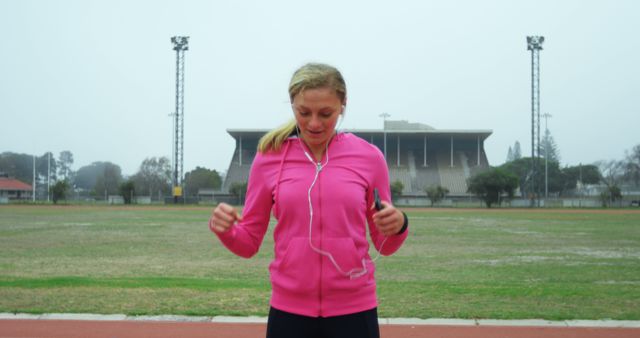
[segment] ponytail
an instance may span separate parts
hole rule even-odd
[[[277,128],[273,130],[264,135],[260,140],[258,144],[258,152],[262,153],[266,153],[270,151],[279,151],[285,139],[294,131],[296,127],[296,123],[294,119],[291,120]]]

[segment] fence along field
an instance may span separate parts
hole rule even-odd
[[[381,317],[438,317],[477,318],[613,319],[640,320],[640,212],[633,210],[565,210],[407,209],[411,222],[409,240],[395,256],[380,258],[376,264]],[[0,208],[0,312],[52,312],[209,315],[266,315],[270,291],[267,268],[273,252],[272,223],[259,253],[248,261],[228,252],[207,229],[207,221],[212,208],[48,206],[10,206]]]

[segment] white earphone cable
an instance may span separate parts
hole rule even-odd
[[[305,149],[300,138],[298,126],[296,124],[296,128],[298,133],[298,139],[303,151],[308,159],[316,168],[314,178],[308,190],[308,201],[310,213],[309,226],[309,235],[308,239],[310,247],[317,253],[326,257],[331,261],[334,266],[340,273],[353,279],[360,277],[367,274],[368,270],[366,266],[365,258],[361,258],[362,268],[354,268],[348,271],[344,271],[339,265],[331,253],[323,250],[314,246],[312,239],[313,205],[312,207],[311,192],[318,178],[319,173],[329,162],[329,156],[328,145],[331,140],[328,141],[325,149],[326,159],[324,164],[314,161],[311,156]],[[369,260],[373,262],[377,261],[385,244],[388,237],[385,236],[385,238],[382,243],[375,258]]]

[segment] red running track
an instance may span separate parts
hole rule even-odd
[[[181,337],[214,337],[253,338],[265,336],[265,324],[208,323],[198,322],[111,321],[67,320],[0,320],[0,337],[23,338],[27,337],[52,338],[100,338]],[[520,327],[498,326],[459,326],[437,325],[381,325],[381,337],[386,338],[528,338],[540,337],[549,338],[640,338],[640,328],[564,327]]]

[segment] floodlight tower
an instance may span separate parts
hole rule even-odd
[[[531,58],[532,84],[531,88],[532,92],[532,110],[531,125],[532,131],[531,135],[532,139],[532,145],[531,154],[532,162],[531,177],[531,189],[532,197],[531,202],[533,207],[537,199],[537,206],[539,206],[538,191],[539,187],[536,187],[536,180],[538,176],[538,165],[540,154],[540,95],[539,82],[540,78],[539,59],[539,53],[542,48],[544,40],[544,36],[527,36],[527,49],[531,51]]]
[[[173,176],[173,188],[172,190],[175,204],[182,195],[183,162],[184,156],[184,89],[184,54],[188,49],[188,41],[189,37],[181,36],[175,36],[170,39],[173,44],[173,48],[176,52],[176,106],[174,114],[174,126],[173,163],[174,167]]]

